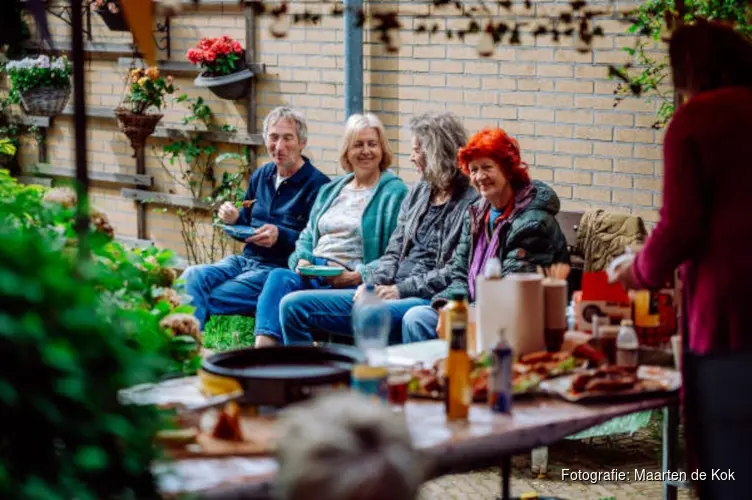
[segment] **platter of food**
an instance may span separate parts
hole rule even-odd
[[[621,366],[607,366],[579,373],[543,381],[538,387],[542,392],[557,395],[570,402],[600,401],[605,399],[622,398],[650,394],[660,395],[677,391],[681,386],[681,376],[678,371],[664,367],[652,366],[627,367]]]
[[[156,438],[164,447],[167,453],[174,458],[242,456],[268,455],[274,451],[276,442],[275,427],[275,418],[271,416],[259,416],[248,410],[241,407],[234,402],[230,402],[222,408],[204,411],[195,422],[181,422],[177,429],[160,431]]]
[[[513,392],[516,397],[537,392],[539,384],[545,379],[571,373],[585,365],[567,351],[550,353],[543,351],[521,356],[513,365]],[[408,387],[408,391],[411,396],[420,398],[443,399],[445,392],[446,366],[446,358],[442,358],[433,364],[428,366],[421,364],[415,366],[410,370],[411,378]],[[470,379],[473,395],[473,401],[478,402],[486,401],[488,390],[488,379],[491,368],[491,353],[483,353],[472,358],[471,363],[472,368]]]

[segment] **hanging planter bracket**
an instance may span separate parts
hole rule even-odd
[[[165,17],[165,21],[161,23],[157,22],[153,37],[158,49],[166,52],[168,61],[171,57],[171,40],[170,17]]]
[[[51,15],[61,20],[70,26],[72,26],[72,12],[70,2],[67,0],[52,0],[45,3],[45,10]],[[85,25],[82,30],[88,41],[92,41],[91,16],[91,12],[87,1],[83,3],[82,13],[84,18]]]

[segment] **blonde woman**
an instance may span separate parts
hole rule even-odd
[[[393,156],[381,121],[373,114],[355,114],[348,119],[340,149],[340,165],[347,173],[321,189],[312,208],[308,224],[301,234],[288,261],[289,269],[275,269],[270,275],[259,297],[256,313],[256,347],[275,345],[282,341],[279,307],[283,297],[293,291],[314,289],[355,288],[362,282],[366,265],[382,256],[397,224],[399,209],[408,189],[402,180],[388,170]],[[349,268],[340,275],[328,278],[304,278],[297,273],[298,268],[310,264],[323,265],[344,264]]]

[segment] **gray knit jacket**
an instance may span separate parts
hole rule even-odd
[[[480,197],[477,192],[464,177],[460,186],[453,194],[452,199],[455,203],[452,210],[433,230],[439,233],[439,249],[433,270],[425,274],[412,276],[398,283],[394,281],[401,263],[407,256],[411,249],[420,221],[430,206],[431,185],[423,180],[413,187],[403,202],[398,217],[397,225],[389,241],[385,254],[379,259],[368,265],[367,278],[375,285],[396,285],[401,298],[417,297],[429,300],[437,293],[445,289],[450,283],[451,258],[462,232],[462,224],[469,205]]]

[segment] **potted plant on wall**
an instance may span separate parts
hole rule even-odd
[[[89,5],[94,8],[97,13],[102,19],[109,29],[113,31],[129,31],[129,27],[120,7],[118,0],[89,0]]]
[[[156,126],[163,116],[161,113],[146,113],[151,109],[161,110],[165,105],[165,96],[174,92],[173,80],[171,76],[161,77],[157,67],[150,67],[145,69],[137,68],[130,71],[127,84],[126,96],[123,102],[115,111],[120,129],[129,139],[133,149],[137,150],[144,147],[147,138],[153,133]]]
[[[6,70],[12,84],[11,97],[15,102],[20,102],[25,112],[30,115],[41,116],[54,116],[63,111],[70,95],[70,77],[71,67],[69,62],[65,56],[57,57],[50,57],[46,55],[41,55],[36,58],[25,58],[19,61],[11,61],[6,66]]]
[[[216,38],[202,38],[195,47],[188,50],[187,57],[191,63],[201,68],[201,73],[194,81],[195,86],[208,88],[216,95],[222,99],[235,100],[245,97],[249,90],[248,80],[254,76],[247,66],[245,59],[245,52],[239,42],[227,36]]]

